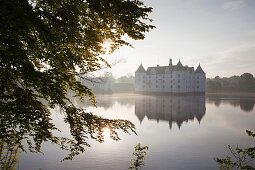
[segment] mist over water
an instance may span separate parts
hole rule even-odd
[[[106,134],[105,143],[99,143],[89,140],[87,141],[92,145],[84,153],[76,157],[71,161],[60,162],[66,155],[67,153],[58,149],[59,148],[49,143],[43,144],[42,150],[45,154],[25,153],[22,154],[17,165],[17,169],[75,169],[128,169],[134,147],[138,142],[149,147],[143,169],[147,169],[151,170],[158,169],[218,169],[217,163],[212,159],[215,157],[224,157],[228,154],[227,147],[228,144],[235,146],[246,146],[253,143],[253,139],[244,134],[246,129],[254,129],[255,115],[254,105],[255,99],[251,97],[227,97],[215,96],[211,97],[201,96],[146,96],[131,94],[116,94],[112,95],[97,95],[97,108],[93,107],[87,103],[83,104],[78,102],[76,104],[100,116],[113,119],[127,119],[134,123],[136,127],[137,135],[131,134],[120,133],[121,141],[112,141]],[[59,114],[60,110],[54,110],[52,118],[54,122],[66,136],[69,136],[69,129],[63,121],[63,114]]]

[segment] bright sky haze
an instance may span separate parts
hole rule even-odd
[[[123,47],[113,53],[110,57],[110,61],[122,59],[126,61],[113,66],[110,70],[116,78],[131,73],[133,74],[142,62],[146,70],[148,66],[164,65],[168,65],[170,57],[175,65],[180,58],[183,65],[192,66],[196,68],[200,63],[207,77],[214,77],[218,75],[224,77],[235,75],[240,75],[243,73],[248,72],[254,75],[255,73],[255,8],[255,0],[142,0],[146,5],[153,7],[153,11],[150,15],[156,28],[146,34],[145,40],[136,41],[127,39],[135,48]]]

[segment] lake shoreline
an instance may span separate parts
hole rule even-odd
[[[226,97],[255,97],[255,92],[222,92],[208,93],[208,91],[205,95],[205,96],[212,97],[216,96],[219,97],[217,96]]]
[[[215,93],[210,92],[206,92],[205,95],[205,96],[212,97],[220,97],[218,96],[223,97],[255,97],[255,92],[213,92]],[[124,93],[120,93],[104,94],[94,94],[97,96],[114,96],[112,95],[116,96],[120,96],[122,95],[135,97],[137,96],[152,95],[154,94],[142,94],[131,92],[122,92]],[[172,95],[175,96],[177,95]]]

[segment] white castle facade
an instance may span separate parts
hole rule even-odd
[[[161,66],[157,65],[156,67],[149,67],[146,71],[141,64],[135,73],[135,92],[160,93],[205,93],[206,76],[205,73],[199,64],[195,71],[194,67],[183,66],[180,61],[175,65],[172,64],[172,59],[169,59],[169,66]]]

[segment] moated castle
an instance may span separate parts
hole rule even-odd
[[[172,59],[169,59],[169,66],[161,66],[157,65],[156,67],[149,67],[146,71],[141,64],[135,73],[135,91],[143,93],[175,93],[179,94],[184,93],[199,93],[204,94],[205,92],[206,77],[205,73],[199,64],[195,71],[193,67],[183,66],[179,59],[177,65],[172,65]]]

